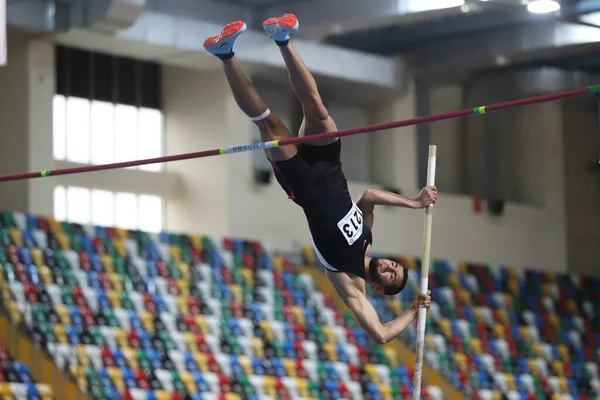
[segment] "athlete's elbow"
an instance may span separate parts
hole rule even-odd
[[[370,332],[370,336],[373,341],[377,344],[379,345],[383,345],[389,342],[389,340],[384,333],[382,328],[382,330]]]
[[[358,205],[363,209],[363,213],[365,210],[372,210],[374,206],[374,189],[365,189],[361,194],[358,201]]]

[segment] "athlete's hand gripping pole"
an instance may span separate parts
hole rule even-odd
[[[423,361],[424,347],[424,340],[427,309],[420,306],[418,316],[417,338],[416,347],[416,358],[415,362],[412,400],[420,400]],[[433,205],[429,205],[426,209],[425,216],[424,234],[422,258],[421,273],[421,286],[420,288],[421,294],[427,294],[428,290],[428,280],[430,261],[431,231],[432,225]],[[429,145],[429,151],[427,177],[427,186],[435,186],[436,154],[437,149],[435,145]]]

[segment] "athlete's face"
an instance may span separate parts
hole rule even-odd
[[[383,293],[389,290],[393,290],[401,286],[406,270],[398,263],[392,260],[375,258],[371,260],[369,267],[369,274],[372,282],[375,286],[375,288],[378,292]]]

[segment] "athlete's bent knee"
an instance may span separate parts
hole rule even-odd
[[[318,122],[322,122],[327,120],[329,118],[329,114],[327,109],[322,102],[321,98],[318,96],[314,96],[308,104],[304,105],[304,113],[307,119]]]

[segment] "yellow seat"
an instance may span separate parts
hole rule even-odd
[[[142,311],[138,313],[138,314],[144,329],[145,330],[150,333],[153,334],[155,330],[154,327],[154,322],[153,317],[151,313],[145,310]]]
[[[21,231],[17,228],[16,227],[12,227],[9,231],[10,231],[10,235],[12,240],[15,245],[19,247],[23,247],[24,245],[23,236]]]
[[[403,309],[404,309],[402,303],[398,298],[395,298],[390,301],[390,303],[391,307],[394,313],[398,315],[398,314],[402,313]]]
[[[308,246],[305,246],[301,248],[302,255],[306,263],[310,265],[316,264],[316,256],[312,247]]]
[[[125,358],[126,359],[130,369],[135,370],[139,369],[139,364],[137,358],[137,352],[133,349],[129,347],[122,347],[122,352]]]
[[[460,283],[457,274],[450,274],[448,279],[451,287],[454,288],[460,287]]]
[[[19,324],[22,320],[22,314],[18,305],[17,302],[11,300],[8,302],[9,306],[8,305],[11,320],[16,324]]]
[[[71,319],[70,314],[66,305],[62,304],[60,304],[55,306],[55,311],[60,321],[63,325],[70,326],[71,324]]]
[[[458,272],[463,275],[468,274],[468,268],[466,264],[462,263],[458,264]]]
[[[270,376],[263,376],[263,381],[265,389],[265,393],[269,396],[277,396],[275,381],[274,377]]]
[[[203,249],[203,239],[201,236],[197,235],[191,235],[189,236],[193,247],[196,249],[201,250]]]
[[[476,338],[472,338],[471,341],[470,341],[473,352],[478,355],[482,353],[482,345],[481,340]]]
[[[558,382],[559,388],[561,393],[566,394],[570,392],[568,385],[567,379],[563,376],[559,376],[561,377],[558,377]]]
[[[505,339],[505,336],[504,325],[499,323],[495,323],[492,328],[493,333],[500,339]]]
[[[0,383],[0,394],[4,400],[5,396],[12,398],[12,390],[9,383]]]
[[[562,400],[563,398],[561,394],[555,393],[551,395],[551,400]]]
[[[329,361],[336,362],[337,360],[337,354],[336,347],[335,343],[331,342],[327,342],[322,345],[326,355]]]
[[[508,288],[511,294],[516,295],[517,295],[520,293],[518,280],[516,279],[511,279],[508,283]]]
[[[39,267],[40,267],[44,265],[44,256],[42,250],[36,247],[32,247],[30,251],[32,259],[33,259],[35,265]]]
[[[40,395],[42,400],[53,400],[54,396],[54,394],[52,389],[49,385],[43,384],[36,384],[36,387]]]
[[[273,256],[275,257],[272,257],[272,263],[275,271],[279,272],[283,272],[283,267],[284,263],[282,258],[277,256]]]
[[[377,385],[384,400],[393,400],[392,391],[390,386],[388,385],[383,384],[379,384]]]
[[[259,322],[260,329],[261,328],[262,329],[266,336],[266,337],[269,341],[273,341],[275,339],[273,329],[269,321],[263,320]]]
[[[238,303],[242,303],[243,299],[243,292],[242,287],[236,284],[231,284],[230,287],[231,293],[234,301]]]
[[[48,285],[53,283],[53,276],[52,272],[48,266],[43,265],[39,267],[39,270],[41,278],[41,279],[44,283],[44,284]]]
[[[365,371],[366,371],[369,377],[371,382],[378,383],[380,383],[380,380],[379,375],[377,371],[377,366],[373,364],[367,364],[365,367]]]
[[[398,356],[396,350],[392,347],[387,346],[385,347],[384,348],[384,352],[386,356],[387,360],[390,365],[390,367],[394,368],[398,366],[399,365]]]
[[[577,307],[577,303],[573,300],[568,300],[567,303],[567,309],[571,315],[576,315],[578,311]]]
[[[171,257],[175,262],[179,263],[181,260],[181,249],[176,245],[170,245],[169,248],[170,253]]]
[[[564,376],[564,363],[558,360],[554,360],[553,362],[552,360],[552,366],[558,376]]]
[[[198,349],[196,342],[195,336],[193,333],[189,332],[182,332],[182,337],[186,345],[188,351],[190,352],[197,351]]]
[[[459,296],[459,302],[465,305],[471,305],[472,303],[471,294],[468,290],[464,289],[460,289],[458,292]]]
[[[114,262],[113,257],[108,254],[104,254],[102,255],[101,255],[100,259],[105,271],[108,273],[112,273],[115,272],[114,266]]]
[[[122,228],[115,228],[115,231],[118,239],[127,239],[129,238],[129,234],[127,230]]]
[[[196,362],[198,369],[202,372],[209,372],[208,357],[203,353],[196,351],[192,353],[193,357]]]
[[[303,326],[305,326],[305,317],[304,312],[301,307],[297,306],[292,306],[291,308],[292,314],[297,322]]]
[[[254,276],[253,271],[247,268],[243,268],[242,271],[242,277],[246,286],[250,287],[254,287]]]
[[[535,359],[529,358],[528,360],[527,358],[527,363],[532,375],[537,376],[539,375],[538,366],[538,365]]]
[[[186,298],[190,296],[190,286],[189,279],[178,279],[176,282],[180,295]]]
[[[120,274],[119,274],[112,272],[107,274],[108,277],[114,290],[118,292],[122,292],[124,290],[123,279]]]
[[[298,392],[298,395],[304,398],[310,395],[308,389],[308,384],[305,378],[295,378],[296,388]]]
[[[467,356],[463,353],[458,352],[456,353],[455,354],[455,361],[457,365],[457,366],[461,371],[465,371],[467,368]]]
[[[227,400],[241,400],[240,396],[238,394],[234,393],[226,393],[225,398]]]
[[[57,242],[58,240],[61,249],[64,250],[69,250],[71,249],[70,244],[70,240],[69,236],[64,233],[60,233],[56,234]]]
[[[79,363],[82,367],[86,367],[90,366],[90,362],[88,354],[86,349],[84,345],[79,345],[76,347],[76,351]]]
[[[286,371],[287,376],[292,377],[296,377],[297,375],[296,366],[294,361],[288,358],[283,358],[282,361],[284,368]]]
[[[207,335],[212,333],[208,324],[204,317],[201,315],[195,315],[194,320],[200,331],[203,335]]]
[[[171,400],[171,396],[170,395],[167,391],[163,390],[157,390],[154,392],[157,400]]]
[[[498,309],[496,312],[497,319],[500,323],[504,325],[508,325],[510,321],[509,318],[508,312],[504,309]],[[502,327],[503,332],[504,331],[504,327]]]
[[[250,376],[254,374],[252,363],[250,359],[247,355],[242,355],[238,356],[238,361],[243,371],[246,376]]]
[[[176,299],[177,306],[180,313],[185,316],[190,314],[188,306],[187,298],[186,298],[182,296],[177,296]]]
[[[128,255],[125,240],[121,239],[116,239],[112,242],[114,243],[115,250],[118,255],[123,258],[126,258]]]
[[[453,336],[452,334],[450,321],[446,318],[441,318],[438,322],[441,332],[442,330],[443,335],[449,338]]]
[[[195,382],[194,378],[191,372],[187,371],[181,371],[180,374],[181,380],[185,386],[188,393],[191,394],[198,392],[196,383]]]
[[[114,336],[117,343],[119,347],[124,348],[128,348],[129,346],[126,333],[123,329],[119,328],[113,328]]]
[[[109,375],[117,390],[122,391],[125,389],[124,379],[123,378],[121,370],[117,367],[108,367],[107,370]]]
[[[511,373],[507,373],[505,374],[506,380],[506,382],[510,390],[517,390],[516,382],[515,379],[514,375],[510,374]]]
[[[502,398],[502,396],[500,392],[496,391],[492,391],[491,393],[492,397],[492,400],[501,400]]]
[[[560,327],[560,322],[559,317],[553,314],[549,314],[551,315],[548,315],[548,322],[554,330],[558,330]]]
[[[65,329],[63,325],[59,324],[55,324],[54,327],[54,331],[56,339],[58,343],[68,343],[68,341]]]
[[[265,358],[264,351],[264,347],[263,342],[260,338],[256,337],[252,337],[251,342],[252,348],[255,355],[259,358]]]
[[[322,327],[322,330],[327,339],[328,343],[329,342],[335,343],[336,340],[334,330],[329,326],[326,325]]]
[[[544,352],[542,347],[540,344],[540,343],[535,342],[533,343],[532,344],[532,349],[537,358],[544,358]]]
[[[567,346],[563,344],[559,344],[561,345],[558,345],[558,350],[562,360],[565,361],[570,361],[570,357],[569,350]]]
[[[122,308],[121,299],[120,293],[113,290],[107,290],[107,296],[111,305],[113,309],[117,309]]]
[[[191,274],[191,270],[190,265],[184,262],[182,262],[178,264],[179,270],[181,274],[182,279],[189,282],[192,276]]]

